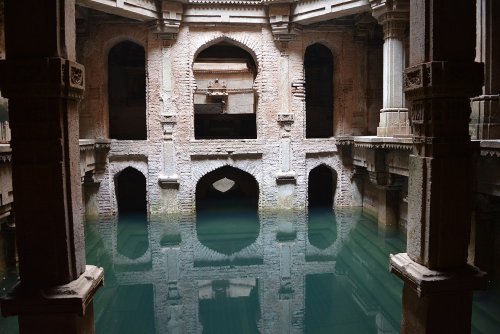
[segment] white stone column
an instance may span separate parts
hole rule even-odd
[[[408,110],[405,106],[405,99],[403,89],[403,71],[405,67],[405,50],[404,41],[405,31],[408,25],[409,9],[409,0],[396,0],[392,1],[382,0],[371,1],[372,11],[373,15],[383,27],[384,31],[383,60],[383,107],[380,112],[380,118],[379,127],[377,127],[377,136],[383,137],[404,136],[410,136],[410,128],[408,118]]]

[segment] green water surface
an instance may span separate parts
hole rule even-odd
[[[388,255],[405,251],[405,241],[399,237],[383,237],[378,235],[376,223],[357,211],[340,211],[316,210],[308,215],[304,214],[275,213],[270,215],[237,212],[206,215],[197,218],[190,216],[173,216],[147,220],[140,216],[121,217],[117,220],[86,222],[86,262],[104,267],[105,273],[105,286],[99,290],[94,299],[96,332],[104,334],[193,333],[227,334],[263,333],[398,333],[401,320],[401,304],[402,282],[388,271]],[[494,288],[485,292],[475,293],[472,333],[500,333],[500,293]],[[6,292],[17,280],[17,270],[12,268],[0,273],[2,292]],[[0,319],[0,333],[18,333],[16,317]]]

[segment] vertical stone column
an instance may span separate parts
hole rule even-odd
[[[467,256],[471,218],[472,168],[470,138],[468,132],[470,109],[469,98],[480,93],[482,78],[482,67],[475,62],[475,3],[471,1],[433,0],[412,0],[410,11],[410,67],[405,70],[404,84],[407,97],[412,102],[410,112],[413,130],[413,150],[409,163],[408,226],[407,253],[391,255],[391,270],[404,280],[402,325],[401,333],[470,333],[472,291],[485,285],[484,273],[467,264]]]
[[[484,63],[484,73],[485,79],[482,94],[472,99],[472,109],[471,120],[469,129],[473,139],[496,139],[500,138],[500,19],[500,2],[493,0],[477,0],[476,24],[477,28],[476,43],[476,61]]]
[[[13,180],[16,214],[16,231],[19,259],[19,272],[21,283],[1,301],[3,316],[18,315],[21,333],[94,333],[92,297],[104,278],[102,268],[85,265],[83,226],[81,215],[81,191],[79,161],[79,135],[77,101],[82,98],[84,87],[84,67],[75,62],[75,0],[45,1],[28,0],[23,2],[9,1],[5,3],[5,19],[6,60],[0,63],[0,85],[3,94],[8,97],[12,131]],[[31,36],[30,42],[26,42],[25,36]]]
[[[371,0],[371,6],[373,15],[383,27],[384,33],[383,58],[383,107],[380,112],[380,122],[377,131],[377,136],[385,137],[400,136],[406,136],[410,135],[410,130],[408,118],[408,110],[405,106],[405,98],[403,90],[403,70],[405,66],[405,59],[404,36],[408,24],[409,8],[409,0]]]

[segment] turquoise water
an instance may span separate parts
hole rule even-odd
[[[179,216],[147,221],[140,216],[131,216],[116,220],[86,223],[86,249],[88,262],[105,268],[105,286],[95,295],[94,306],[97,333],[109,334],[116,333],[217,333],[398,333],[401,319],[401,301],[402,282],[388,271],[388,254],[405,251],[405,241],[398,237],[384,238],[378,235],[376,223],[354,210],[330,212],[318,210],[309,215],[284,213],[258,216],[239,212],[220,216],[212,214],[199,217]],[[500,293],[493,290],[475,294],[473,313],[473,333],[500,333]],[[0,287],[4,292],[17,281],[17,270],[13,269],[0,273]],[[0,333],[17,333],[16,317],[0,319]]]

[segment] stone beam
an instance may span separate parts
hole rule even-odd
[[[315,1],[311,1],[297,2],[293,8],[291,22],[305,25],[322,21],[329,20],[353,14],[369,11],[370,9],[369,0],[317,0]]]
[[[107,13],[123,17],[140,21],[149,21],[159,19],[159,14],[154,0],[140,0],[142,1],[134,0],[76,0],[76,4],[82,6]]]

